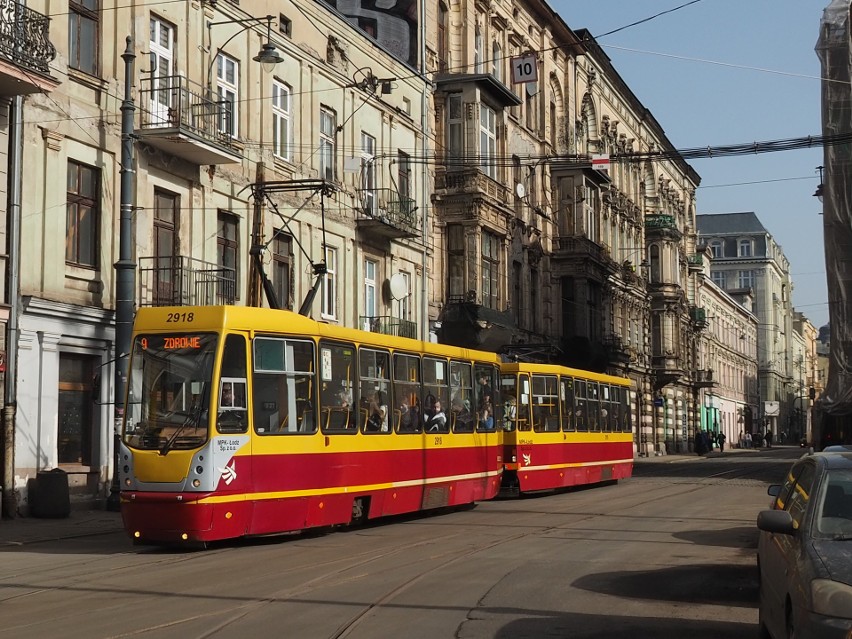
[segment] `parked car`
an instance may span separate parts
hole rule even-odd
[[[852,453],[852,445],[831,445],[824,448],[822,452],[845,452]]]
[[[769,494],[774,496],[772,509],[760,512],[757,519],[760,536],[758,550],[758,565],[760,578],[759,617],[761,636],[776,639],[804,639],[808,638],[847,639],[852,636],[852,452],[806,454],[794,463],[783,484],[770,486]]]

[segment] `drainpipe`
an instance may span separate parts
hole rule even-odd
[[[432,85],[427,78],[426,65],[426,2],[421,1],[419,5],[420,41],[419,45],[420,67],[420,74],[425,86],[421,96],[421,133],[422,137],[421,188],[422,229],[423,245],[421,281],[421,338],[424,342],[429,340],[428,286],[429,278],[427,273],[428,263],[428,239],[431,235],[429,231],[429,212],[431,204],[429,197],[428,181],[429,173],[427,160],[429,135],[428,101],[431,90],[427,92],[426,88]]]
[[[4,444],[3,457],[4,461],[2,483],[2,513],[5,518],[14,518],[17,513],[17,501],[15,489],[15,439],[17,352],[19,328],[18,321],[20,309],[19,282],[21,202],[22,186],[22,162],[23,128],[22,117],[23,97],[15,96],[9,108],[10,123],[8,172],[9,177],[7,230],[9,239],[7,291],[10,307],[6,339],[6,364],[3,415],[3,440]]]

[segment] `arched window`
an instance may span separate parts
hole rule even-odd
[[[501,82],[503,81],[503,69],[504,63],[501,45],[495,40],[492,45],[492,68],[491,72],[495,79]]]

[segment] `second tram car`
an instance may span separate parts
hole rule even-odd
[[[633,438],[629,397],[630,383],[628,379],[551,365],[517,363],[501,365],[501,390],[504,401],[504,422],[503,442],[505,466],[502,482],[506,492],[529,492],[622,479],[631,477],[633,465]]]

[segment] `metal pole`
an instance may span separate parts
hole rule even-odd
[[[429,280],[428,267],[429,239],[432,235],[429,231],[429,208],[431,203],[429,195],[429,174],[428,163],[424,161],[421,164],[421,184],[422,234],[423,244],[421,282],[421,325],[420,336],[423,341],[429,341]],[[419,7],[420,40],[419,47],[420,77],[424,83],[430,84],[426,70],[426,2],[421,0]],[[424,88],[421,95],[421,118],[422,154],[424,158],[428,157],[429,137],[428,101],[430,92]]]
[[[9,115],[10,119],[8,173],[9,177],[8,194],[9,208],[7,229],[9,249],[7,293],[9,306],[6,341],[6,362],[3,417],[3,445],[2,512],[6,518],[14,518],[17,513],[17,499],[15,489],[15,437],[17,362],[20,304],[19,287],[21,202],[22,194],[22,176],[23,122],[22,118],[23,98],[17,95],[11,102]]]
[[[132,232],[133,170],[132,166],[135,105],[132,94],[135,54],[133,50],[131,36],[126,39],[126,50],[121,56],[125,63],[125,77],[124,98],[120,108],[122,115],[122,128],[119,237],[119,260],[115,264],[116,279],[115,292],[116,307],[115,322],[115,360],[113,472],[107,508],[112,511],[120,508],[119,463],[120,430],[125,411],[126,387],[135,298],[135,264],[132,260]]]

